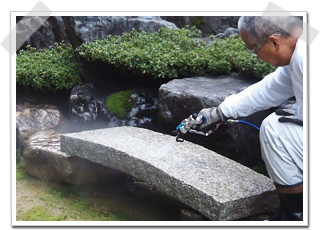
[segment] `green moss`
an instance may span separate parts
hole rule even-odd
[[[70,206],[70,212],[74,214],[79,214],[81,217],[81,219],[87,221],[87,220],[94,221],[103,221],[122,220],[128,220],[128,218],[123,218],[123,214],[114,214],[114,212],[111,212],[107,209],[99,209],[99,210],[94,207],[90,206],[86,201],[82,200],[81,200],[74,203]]]
[[[82,190],[76,186],[62,185],[55,184],[46,192],[39,197],[39,203],[42,205],[35,205],[28,212],[17,215],[17,220],[22,221],[68,221],[72,220],[79,221],[77,220],[86,221],[124,221],[133,220],[133,218],[120,211],[109,209],[109,205],[103,200],[97,205],[91,201],[90,195],[85,192],[81,193]],[[75,189],[79,192],[74,192]],[[53,215],[53,212],[58,214]]]
[[[130,97],[132,93],[131,91],[122,91],[112,94],[106,98],[106,107],[109,113],[116,116],[121,119],[125,118],[126,114],[131,111],[132,107],[132,103]]]
[[[21,178],[17,183],[18,187],[25,186],[24,188],[31,192],[25,193],[31,196],[20,197],[17,204],[17,221],[128,221],[137,220],[140,216],[132,216],[131,211],[125,210],[116,203],[110,201],[110,197],[101,195],[106,193],[101,191],[99,185],[96,189],[92,189],[91,185],[87,187],[71,185],[61,183],[43,182],[46,186],[38,186],[40,185],[38,180],[32,177],[27,176],[27,173],[26,176]],[[24,165],[23,161],[16,166],[24,173]],[[24,192],[22,188],[16,191]],[[26,206],[29,210],[25,211]]]
[[[79,195],[79,191],[77,187],[70,185],[63,185],[65,186],[51,187],[53,188],[49,190],[48,193],[54,196],[59,196],[61,198],[67,198],[78,197]]]
[[[25,164],[23,159],[22,157],[20,161],[16,166],[16,180],[21,180],[25,179],[26,173],[25,168]]]
[[[83,201],[78,201],[72,204],[72,208],[76,210],[83,210],[87,208],[87,203]]]
[[[47,207],[56,207],[55,202],[62,202],[68,207],[61,211],[67,216],[67,220],[70,219],[88,221],[105,221],[124,220],[128,220],[129,217],[124,214],[112,211],[106,208],[97,207],[93,206],[91,202],[86,198],[88,198],[86,193],[82,194],[80,189],[79,191],[79,187],[70,185],[63,185],[59,186],[52,186],[48,193],[43,195],[40,199],[45,202]]]
[[[55,216],[57,215],[50,215],[46,209],[44,207],[40,206],[33,206],[28,212],[23,214],[19,216],[19,219],[25,221],[61,221],[67,218],[66,217],[66,216],[61,215]]]

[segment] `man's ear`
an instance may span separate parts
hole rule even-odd
[[[270,36],[269,37],[270,41],[271,41],[273,46],[278,50],[279,48],[279,38],[276,36],[272,35]]]

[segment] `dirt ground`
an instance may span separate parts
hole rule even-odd
[[[167,221],[180,219],[180,208],[178,204],[171,200],[156,193],[151,192],[142,188],[129,187],[125,177],[121,176],[114,178],[103,185],[78,186],[42,181],[34,177],[27,174],[24,170],[23,166],[19,166],[17,171],[16,192],[16,220],[19,221],[117,221]]]

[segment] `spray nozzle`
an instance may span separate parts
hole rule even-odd
[[[184,133],[185,135],[188,131],[191,132],[191,130],[195,132],[197,132],[197,134],[200,134],[200,131],[195,131],[200,128],[201,124],[205,124],[207,121],[206,117],[198,114],[194,113],[187,118],[182,121],[176,128],[177,133],[176,140],[176,141],[181,142],[185,141],[184,140]]]

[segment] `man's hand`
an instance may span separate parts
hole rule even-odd
[[[203,123],[200,127],[200,129],[202,129],[212,124],[214,124],[221,120],[216,107],[214,107],[210,108],[203,109],[197,114],[204,116],[207,120],[207,122]]]

